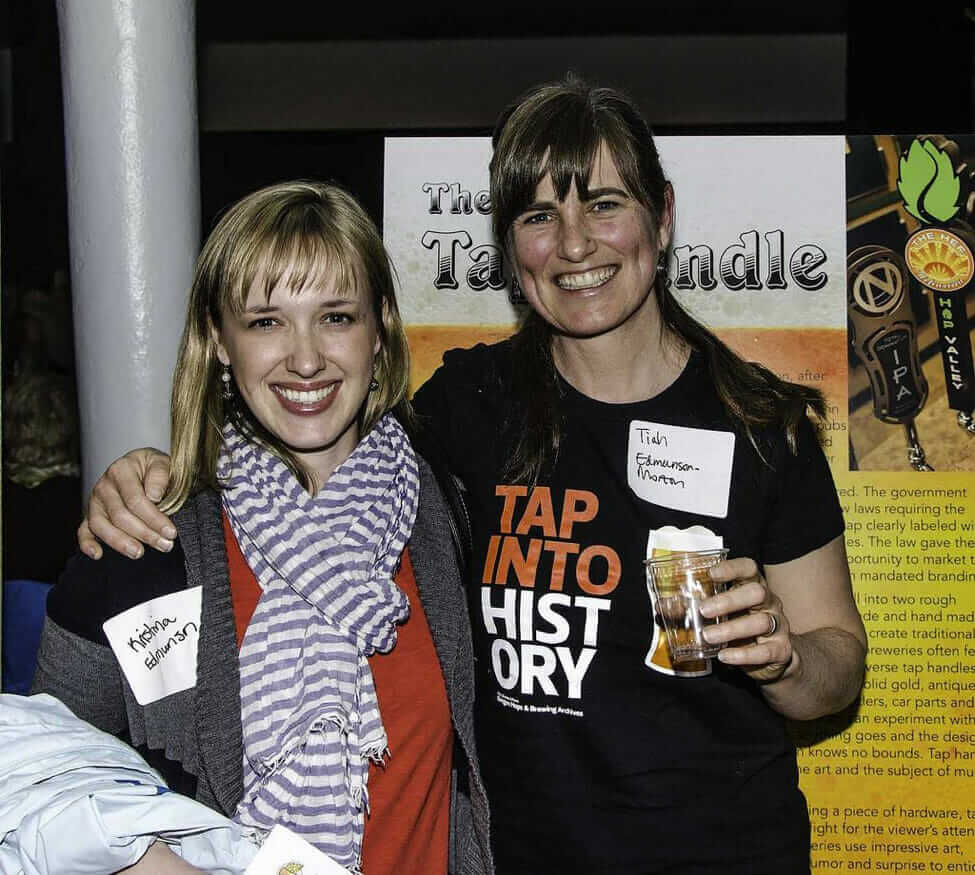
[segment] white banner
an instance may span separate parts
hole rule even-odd
[[[676,192],[676,230],[670,273],[677,295],[694,314],[712,327],[845,327],[845,241],[844,141],[842,137],[720,137],[658,137],[657,142],[664,168]],[[491,237],[487,166],[492,152],[488,138],[390,138],[386,140],[384,238],[400,277],[400,304],[407,325],[511,325],[515,315],[508,301],[499,251]]]

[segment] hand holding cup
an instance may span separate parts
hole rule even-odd
[[[770,588],[754,560],[743,557],[716,563],[710,570],[710,576],[724,589],[700,605],[701,614],[708,618],[723,617],[725,622],[709,626],[701,633],[707,642],[720,648],[718,659],[724,663],[741,667],[747,674],[760,683],[769,683],[779,679],[791,664],[793,653],[789,622],[783,611],[781,601]]]

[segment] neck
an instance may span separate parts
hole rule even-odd
[[[624,403],[646,400],[657,395],[675,381],[685,367],[690,351],[686,344],[656,321],[648,332],[646,325],[626,324],[609,333],[595,337],[579,338],[556,335],[553,339],[553,358],[558,371],[573,387],[590,398],[609,403]]]
[[[358,445],[358,433],[355,431],[350,434],[345,434],[335,443],[328,447],[317,451],[295,452],[296,457],[309,478],[309,487],[307,491],[312,495],[316,495],[330,478],[334,472],[348,457]]]

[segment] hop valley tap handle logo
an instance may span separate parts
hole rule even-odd
[[[971,231],[959,215],[963,210],[968,188],[967,175],[957,164],[957,145],[942,138],[914,139],[905,155],[900,158],[897,186],[907,212],[929,227],[923,227],[909,238],[905,247],[905,260],[912,275],[925,287],[938,292],[951,292],[966,288],[975,273],[975,261],[970,243]]]
[[[906,155],[900,158],[897,185],[907,212],[925,224],[945,224],[955,218],[962,209],[963,201],[962,179],[954,164],[948,143],[939,148],[934,139],[914,139]]]

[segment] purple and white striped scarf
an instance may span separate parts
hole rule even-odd
[[[245,826],[266,832],[278,822],[295,831],[342,864],[357,871],[360,864],[369,760],[380,761],[389,750],[367,657],[375,651],[386,652],[396,643],[397,625],[409,617],[409,601],[392,579],[416,519],[419,485],[416,457],[404,431],[391,415],[384,416],[314,497],[306,492],[281,460],[264,448],[246,439],[231,423],[226,424],[217,471],[225,509],[241,550],[263,591],[240,648],[244,791],[234,819]]]

